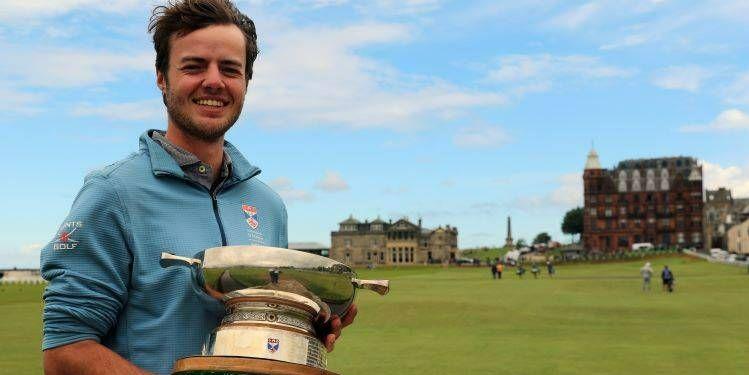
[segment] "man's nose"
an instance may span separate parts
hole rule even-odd
[[[206,71],[206,73],[203,82],[203,87],[207,89],[214,90],[219,90],[225,88],[225,83],[219,67],[217,65],[211,64]]]

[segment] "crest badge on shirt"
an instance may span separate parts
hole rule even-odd
[[[52,248],[55,250],[74,250],[79,245],[79,241],[74,238],[78,236],[76,232],[83,227],[83,221],[69,221],[63,223],[55,236],[55,238],[52,242]]]
[[[245,221],[248,226],[248,232],[249,240],[251,245],[265,245],[264,238],[260,227],[260,223],[259,212],[257,207],[247,204],[242,204],[242,210],[245,216]]]
[[[257,208],[253,206],[245,204],[243,204],[242,209],[246,216],[246,221],[250,228],[255,229],[259,226],[259,223],[257,219]]]

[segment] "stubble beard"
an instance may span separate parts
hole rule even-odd
[[[206,142],[214,142],[222,138],[227,131],[236,123],[241,113],[243,105],[243,101],[238,103],[238,108],[226,122],[215,126],[203,126],[195,121],[182,109],[188,105],[192,104],[189,100],[180,104],[180,99],[174,95],[167,84],[166,90],[163,99],[169,117],[175,126],[191,137]]]

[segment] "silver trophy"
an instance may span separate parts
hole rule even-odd
[[[274,374],[334,374],[327,370],[326,350],[314,327],[329,320],[332,315],[344,316],[352,303],[358,288],[369,289],[385,296],[389,290],[389,280],[359,280],[349,266],[328,258],[299,251],[263,246],[228,246],[206,249],[202,255],[202,259],[182,257],[162,252],[161,267],[180,266],[195,268],[196,282],[210,295],[224,303],[227,311],[220,324],[209,336],[203,347],[202,355],[180,359],[175,363],[174,374],[225,373]]]

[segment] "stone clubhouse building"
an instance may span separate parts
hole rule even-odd
[[[447,225],[432,229],[423,228],[420,218],[416,225],[405,218],[399,220],[386,222],[378,218],[370,222],[366,220],[361,222],[351,216],[339,224],[339,230],[331,232],[331,245],[329,257],[349,265],[366,265],[370,264],[393,265],[404,265],[449,262],[456,259],[458,251],[457,240],[458,232],[457,228]]]

